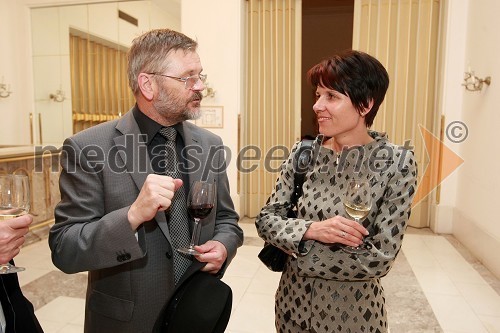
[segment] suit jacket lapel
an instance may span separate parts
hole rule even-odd
[[[116,148],[120,157],[125,165],[128,172],[131,176],[139,190],[142,188],[148,174],[153,173],[146,147],[146,139],[142,137],[139,128],[131,111],[130,111],[121,118],[116,127],[116,129],[123,134],[114,138]]]
[[[146,138],[142,137],[137,123],[133,115],[132,109],[118,121],[116,128],[122,135],[115,137],[114,140],[119,155],[125,165],[128,172],[132,178],[138,189],[140,191],[148,175],[154,173],[147,150],[146,143]],[[171,242],[166,217],[164,211],[158,211],[155,217],[157,223],[169,242]]]

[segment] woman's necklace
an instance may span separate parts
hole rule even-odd
[[[336,155],[335,165],[338,166],[340,161],[340,152],[337,152],[334,148],[334,142],[333,138],[329,138],[327,141],[327,146],[331,149],[334,154],[335,157]]]

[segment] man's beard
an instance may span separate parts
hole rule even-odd
[[[199,107],[195,108],[189,108],[188,104],[194,101],[201,101],[203,97],[200,91],[195,91],[192,97],[187,100],[185,100],[178,95],[177,96],[169,91],[161,90],[157,98],[153,101],[153,105],[159,114],[170,122],[177,123],[187,120],[193,120],[201,117],[201,113]]]

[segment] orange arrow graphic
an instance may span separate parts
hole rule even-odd
[[[421,178],[417,191],[413,200],[412,207],[416,206],[418,204],[434,190],[439,184],[459,167],[464,161],[464,160],[447,147],[435,136],[421,125],[419,125],[420,131],[425,145],[425,149],[429,159],[429,163],[426,168],[424,174]]]

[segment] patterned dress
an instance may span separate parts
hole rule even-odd
[[[384,295],[380,279],[388,273],[400,249],[410,212],[412,199],[416,189],[417,168],[413,152],[407,148],[394,145],[388,141],[384,134],[370,131],[373,141],[365,145],[344,150],[340,154],[321,146],[314,162],[306,175],[303,187],[303,194],[298,203],[298,218],[286,218],[294,178],[292,160],[298,144],[294,146],[288,160],[284,163],[274,191],[256,219],[256,225],[259,236],[268,242],[294,255],[289,257],[276,294],[276,327],[278,332],[313,332],[378,333],[387,332],[387,318]],[[312,241],[302,241],[303,236],[312,221],[321,221],[337,215],[346,216],[342,202],[347,182],[353,177],[366,179],[371,183],[373,202],[371,210],[363,224],[371,234],[365,238],[369,251],[363,254],[348,254],[335,245]]]

